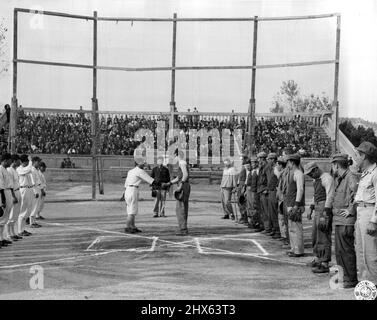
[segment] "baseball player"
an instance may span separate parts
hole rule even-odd
[[[21,165],[16,169],[19,176],[20,192],[21,198],[21,202],[20,213],[18,219],[18,236],[29,236],[32,234],[25,229],[26,219],[30,216],[32,205],[33,199],[39,195],[34,191],[34,181],[31,173],[32,165],[32,161],[29,161],[29,157],[24,154],[20,156]]]
[[[355,235],[356,209],[354,204],[354,200],[357,190],[358,179],[356,175],[349,170],[349,162],[347,154],[335,154],[332,159],[332,171],[336,177],[334,184],[333,213],[333,224],[335,227],[335,253],[337,265],[341,266],[343,270],[343,288],[352,288],[356,286],[358,282],[356,261],[355,240]]]
[[[281,239],[281,234],[279,225],[278,214],[278,205],[277,192],[278,178],[276,174],[275,169],[277,161],[277,153],[269,153],[267,158],[268,164],[266,169],[267,179],[268,201],[268,211],[270,223],[272,227],[272,233],[271,235],[273,239]]]
[[[286,197],[286,201],[288,216],[288,226],[291,250],[287,252],[289,257],[300,257],[304,256],[304,244],[303,233],[302,214],[305,210],[305,187],[304,174],[301,169],[300,162],[301,158],[299,154],[291,154],[286,157],[287,165],[292,173],[288,178]]]
[[[286,206],[284,202],[284,198],[286,190],[286,185],[287,177],[289,173],[286,164],[286,160],[284,156],[280,156],[277,160],[277,164],[274,170],[275,174],[278,178],[278,182],[276,195],[278,202],[278,219],[281,236],[279,240],[283,241],[283,243],[286,247],[289,243],[288,226],[288,221],[287,217]]]
[[[2,216],[0,219],[0,239],[2,246],[6,246],[12,243],[9,239],[5,239],[4,228],[7,224],[9,220],[11,210],[14,202],[16,198],[15,198],[13,190],[13,183],[11,177],[6,169],[10,166],[12,160],[11,159],[11,155],[8,153],[6,153],[1,156],[0,174],[1,176],[2,186],[4,194],[4,199],[2,199],[3,211],[4,211]]]
[[[267,168],[267,160],[266,162],[267,154],[263,151],[257,154],[259,168],[257,182],[257,191],[260,201],[260,219],[262,222],[263,228],[264,230],[260,233],[267,234],[272,234],[272,226],[270,223],[268,212],[268,199],[267,176],[266,172]]]
[[[231,162],[229,158],[225,158],[223,162],[225,167],[224,167],[222,179],[220,187],[221,187],[221,198],[222,206],[224,213],[223,219],[229,219],[230,216],[233,221],[235,218],[231,202],[232,193],[233,189],[237,187],[237,175],[236,171]]]
[[[32,158],[32,164],[31,173],[33,180],[34,184],[33,186],[35,197],[33,197],[29,223],[31,228],[38,228],[42,226],[36,222],[36,217],[39,209],[41,196],[41,181],[39,173],[39,164],[41,160],[38,156]]]
[[[331,246],[332,242],[331,238],[332,232],[332,203],[334,188],[334,181],[330,174],[322,171],[319,167],[317,163],[313,161],[305,165],[304,170],[304,174],[307,175],[313,179],[314,191],[313,202],[310,206],[310,210],[308,214],[308,220],[312,220],[312,212],[315,211],[315,216],[313,221],[312,234],[312,240],[313,252],[316,257],[310,264],[313,273],[329,273],[329,263],[331,260]]]
[[[21,162],[20,161],[20,157],[16,154],[12,155],[12,162],[11,166],[7,168],[8,172],[11,177],[13,186],[14,195],[17,201],[15,201],[11,210],[9,220],[7,224],[7,229],[9,237],[10,235],[11,240],[16,241],[23,238],[17,234],[17,224],[21,206],[21,198],[19,180],[19,176],[16,170],[19,166]]]
[[[37,212],[36,219],[40,219],[42,220],[46,219],[42,216],[41,215],[42,209],[43,211],[45,201],[46,193],[46,186],[47,188],[46,180],[44,174],[44,173],[46,170],[46,165],[44,162],[40,162],[38,171],[41,183],[40,189],[41,193],[40,201],[39,206]]]
[[[160,187],[161,183],[157,182],[144,171],[145,161],[144,159],[139,159],[135,163],[135,167],[128,172],[127,177],[125,181],[125,191],[124,196],[127,207],[127,219],[126,224],[125,233],[135,233],[142,231],[135,226],[135,218],[138,213],[139,186],[143,180],[153,187]]]
[[[363,171],[359,183],[355,199],[357,206],[356,237],[356,258],[361,280],[368,280],[377,285],[377,203],[376,199],[377,189],[377,150],[376,146],[369,142],[363,142],[357,149],[359,153],[358,161]]]

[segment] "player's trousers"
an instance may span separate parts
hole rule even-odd
[[[37,216],[40,215],[41,212],[43,211],[45,203],[45,196],[40,195],[42,196],[41,197],[38,210],[37,215]]]
[[[366,231],[368,223],[372,216],[374,211],[374,207],[361,207],[361,206],[357,208],[357,220],[355,225],[356,229],[356,244],[357,264],[360,276],[360,280],[368,280],[377,285],[377,236],[368,235]]]
[[[32,202],[34,197],[35,197],[33,192],[31,188],[20,188],[21,201],[20,212],[19,216],[21,219],[25,219],[29,217],[31,212],[32,206]]]
[[[128,186],[125,191],[124,196],[127,208],[127,214],[130,215],[136,216],[138,213],[138,208],[139,192],[138,188],[130,186]]]
[[[268,196],[268,209],[270,225],[272,226],[272,231],[276,233],[276,234],[280,234],[279,222],[278,217],[278,200],[276,196],[276,191],[269,191]]]
[[[13,206],[13,199],[12,194],[10,189],[4,189],[5,198],[6,202],[6,206],[4,209],[4,213],[2,217],[0,217],[0,226],[4,226],[8,223],[10,215],[11,210]]]
[[[264,229],[269,232],[272,231],[272,226],[270,222],[268,211],[268,193],[267,195],[262,193],[260,193],[260,217],[263,224]]]
[[[231,201],[232,193],[232,188],[221,188],[221,200],[222,206],[224,213],[225,216],[233,215],[233,210]]]
[[[182,201],[176,200],[176,214],[180,231],[182,231],[186,232],[187,230],[188,208],[189,206],[189,199],[191,188],[189,182],[183,182],[182,185],[183,194]]]
[[[165,206],[166,200],[167,190],[159,189],[157,190],[156,191],[156,197],[153,212],[156,214],[164,215],[165,213]]]
[[[343,270],[343,279],[344,283],[358,283],[357,274],[356,256],[355,245],[355,237],[354,235],[355,229],[354,225],[335,225],[335,249],[336,261],[337,265],[341,266]]]
[[[21,205],[21,200],[22,202],[20,190],[16,190],[15,192],[14,190],[15,196],[18,201],[15,205],[14,203],[13,205],[10,212],[9,221],[8,223],[12,224],[17,222],[20,213]]]
[[[254,227],[260,227],[261,223],[259,215],[259,195],[255,192],[251,191],[251,187],[249,186],[248,186],[246,191],[247,205],[247,212],[248,216],[250,219],[250,224]]]
[[[289,219],[288,219],[289,241],[290,241],[291,251],[292,252],[296,254],[303,254],[304,252],[304,245],[303,226],[302,221],[300,222],[295,222]],[[299,210],[303,213],[306,209],[303,207],[299,207]],[[287,207],[287,212],[289,212],[292,208],[293,207]]]
[[[30,217],[36,218],[35,217],[37,216],[40,204],[41,197],[41,193],[39,189],[35,189],[37,190],[38,197],[37,199],[34,194],[34,197],[32,199],[32,203]]]
[[[242,219],[246,221],[247,219],[247,199],[245,203],[241,203],[240,200],[241,195],[243,194],[247,197],[246,192],[241,192],[244,191],[245,191],[245,187],[244,187],[238,191],[237,194],[237,199],[238,203],[237,204],[239,208],[241,216],[241,220]]]
[[[278,219],[281,237],[287,239],[289,238],[288,233],[288,222],[287,218],[286,207],[283,201],[278,201]]]
[[[328,231],[324,232],[319,229],[319,221],[323,214],[325,206],[325,201],[315,203],[315,212],[312,227],[312,242],[313,252],[317,258],[317,262],[331,262],[331,254],[332,238],[331,240],[332,232],[332,223],[330,223],[330,228]]]

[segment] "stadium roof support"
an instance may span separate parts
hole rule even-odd
[[[61,67],[84,68],[93,70],[92,120],[92,149],[93,167],[92,198],[95,199],[96,195],[96,172],[99,165],[98,158],[98,114],[97,81],[97,70],[106,70],[136,72],[171,71],[170,126],[174,128],[175,106],[175,75],[176,71],[192,70],[217,70],[248,69],[252,69],[251,80],[251,94],[249,102],[249,110],[248,114],[249,120],[249,145],[253,144],[253,140],[255,127],[255,108],[256,100],[255,96],[256,74],[256,69],[260,69],[309,66],[314,65],[335,64],[334,94],[333,105],[335,112],[335,144],[334,149],[338,150],[338,135],[337,131],[338,125],[339,106],[338,99],[340,31],[340,13],[333,13],[316,15],[273,17],[257,17],[203,18],[178,18],[176,13],[170,18],[117,17],[97,17],[97,11],[93,12],[93,16],[71,14],[59,12],[43,11],[21,8],[14,8],[13,43],[13,87],[9,142],[8,147],[11,152],[15,152],[17,116],[18,101],[17,100],[17,64],[21,63]],[[98,21],[114,21],[118,22],[122,21],[165,22],[171,22],[173,26],[172,53],[172,61],[171,66],[151,67],[143,67],[97,66],[97,29]],[[177,26],[177,22],[254,22],[253,52],[252,54],[253,60],[252,65],[238,66],[176,66],[176,48]],[[23,59],[18,57],[17,49],[18,47],[18,13],[46,15],[64,18],[79,19],[89,21],[93,21],[93,64],[77,64],[54,61],[47,61]],[[336,50],[335,59],[331,60],[314,61],[287,63],[261,65],[257,65],[256,61],[257,53],[257,30],[259,22],[299,20],[331,18],[337,16]],[[252,151],[249,146],[249,153]]]

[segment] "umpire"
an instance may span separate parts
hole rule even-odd
[[[155,191],[156,198],[154,208],[154,217],[165,217],[165,205],[167,192],[170,187],[161,187],[152,190]],[[170,182],[170,176],[169,169],[163,165],[163,157],[159,156],[157,159],[157,166],[152,169],[151,176],[154,179],[158,182],[162,183],[166,183]]]

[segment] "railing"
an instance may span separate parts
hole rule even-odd
[[[142,117],[150,119],[168,119],[173,114],[175,118],[181,121],[191,118],[193,122],[205,121],[209,121],[213,119],[219,121],[239,123],[242,121],[247,121],[250,113],[236,112],[176,112],[172,113],[168,112],[156,112],[134,111],[102,111],[98,111],[99,117],[112,118],[119,117],[136,117],[140,118]],[[292,119],[301,119],[312,123],[316,126],[322,126],[326,116],[332,113],[328,111],[326,112],[304,113],[256,113],[255,116],[257,120],[267,119],[277,121],[288,121]],[[66,109],[42,108],[21,108],[25,113],[44,114],[54,114],[58,113],[73,114],[82,114],[87,117],[91,117],[92,111],[90,110]],[[127,108],[122,108],[126,110]]]

